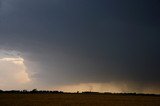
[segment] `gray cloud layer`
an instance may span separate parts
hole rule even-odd
[[[95,0],[42,0],[0,0],[0,48],[8,48],[22,52],[22,54],[30,71],[34,71],[37,73],[31,76],[35,78],[40,85],[47,84],[47,86],[51,85],[63,84],[99,82],[118,81],[132,81],[141,84],[156,83],[160,83],[160,55],[160,45],[159,41],[160,29],[159,0],[141,0],[143,1],[133,0],[120,2],[119,0],[108,0],[110,1],[102,0],[101,1]]]

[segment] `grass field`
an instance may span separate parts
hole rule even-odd
[[[0,94],[0,106],[160,106],[160,96],[148,96],[124,95],[114,95],[96,94]]]

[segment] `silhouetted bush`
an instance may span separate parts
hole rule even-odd
[[[99,92],[95,92],[86,91],[81,93],[85,94],[99,94]]]

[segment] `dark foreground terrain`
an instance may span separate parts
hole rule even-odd
[[[97,94],[0,94],[0,106],[160,106],[160,96],[156,96],[138,95],[119,95]]]

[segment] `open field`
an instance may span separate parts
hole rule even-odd
[[[139,96],[133,95],[116,95],[98,94],[0,94],[0,106],[160,106],[160,96],[143,96],[137,95]]]

